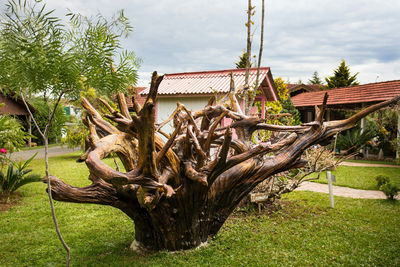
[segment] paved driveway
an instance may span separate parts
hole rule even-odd
[[[36,149],[24,151],[16,152],[11,155],[11,159],[16,160],[26,160],[33,156],[37,151],[38,153],[35,158],[36,159],[40,159],[44,158],[44,148],[39,148],[41,149]],[[60,146],[54,146],[56,147],[51,147],[48,149],[49,157],[51,157],[70,153],[74,151],[73,149],[67,148],[67,146],[62,147]],[[77,149],[74,150],[77,151]]]

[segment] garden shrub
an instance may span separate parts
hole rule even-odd
[[[391,182],[389,177],[383,175],[379,175],[375,177],[376,182],[377,180],[378,189],[384,193],[388,199],[389,199],[393,200],[396,195],[398,194],[399,188],[396,184],[394,184]]]
[[[29,137],[33,137],[29,133],[25,132],[23,127],[20,121],[8,115],[0,115],[0,148],[6,149],[10,153],[17,151],[21,148],[24,147]]]
[[[379,175],[375,177],[375,179],[377,182],[377,186],[378,190],[382,185],[389,183],[390,183],[390,178],[386,176],[382,175]]]
[[[380,190],[385,194],[388,199],[393,200],[396,195],[398,194],[399,188],[398,186],[390,182],[389,182],[380,186]]]
[[[38,174],[29,174],[32,170],[27,168],[33,159],[37,154],[36,152],[31,158],[24,162],[11,162],[8,166],[6,174],[0,169],[0,191],[1,195],[0,196],[4,197],[6,204],[9,198],[12,193],[20,187],[26,184],[34,182],[40,182],[42,177]]]

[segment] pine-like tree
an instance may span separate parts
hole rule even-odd
[[[350,70],[348,66],[346,66],[345,60],[342,60],[341,64],[339,66],[334,72],[333,76],[326,78],[325,79],[327,83],[327,87],[330,88],[334,88],[352,86],[357,85],[360,83],[356,80],[357,72],[356,74],[352,76],[350,72]]]
[[[235,63],[237,69],[244,68],[246,68],[246,59],[247,53],[245,52],[244,51],[240,57],[239,55],[239,60],[236,62]],[[250,61],[250,67],[252,67],[252,63]]]
[[[315,71],[312,76],[312,78],[308,80],[309,82],[309,84],[313,84],[322,85],[323,83],[323,81],[321,80],[317,71]]]
[[[299,111],[298,111],[291,100],[290,95],[289,97],[281,102],[282,108],[281,113],[289,113],[293,115],[290,117],[283,117],[278,120],[283,124],[288,125],[297,125],[301,124],[301,120]]]

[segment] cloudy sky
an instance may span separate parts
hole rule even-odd
[[[344,58],[353,73],[359,72],[358,79],[362,83],[400,79],[400,0],[274,0],[270,1],[266,0],[266,25],[262,65],[271,67],[274,77],[281,77],[294,83],[300,79],[304,82],[308,81],[314,71],[318,71],[321,77],[329,76]],[[160,73],[167,73],[224,69],[235,68],[234,64],[246,46],[246,0],[104,0],[44,0],[48,7],[56,9],[57,15],[62,16],[67,13],[67,9],[90,16],[99,12],[108,17],[122,8],[135,30],[123,43],[125,48],[134,51],[143,61],[140,71],[139,85],[147,85],[152,71],[156,70]],[[253,43],[253,52],[258,52],[261,9],[261,0],[253,0],[256,10]]]

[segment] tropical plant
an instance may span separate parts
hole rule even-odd
[[[25,146],[26,142],[32,135],[24,131],[24,129],[19,120],[16,119],[8,115],[0,115],[0,147],[6,149],[10,153],[14,152]]]
[[[6,173],[3,172],[3,170],[0,170],[0,188],[2,196],[5,202],[7,203],[10,196],[13,192],[22,186],[29,183],[35,182],[39,182],[42,180],[40,174],[29,174],[32,170],[27,168],[31,162],[37,154],[36,152],[31,158],[24,162],[19,162],[17,163],[13,162],[9,163],[8,168]]]
[[[346,150],[346,154],[349,154],[359,150],[368,145],[369,141],[371,141],[376,135],[377,134],[375,130],[371,128],[368,128],[363,131],[362,131],[357,127],[356,127],[338,135],[337,140],[336,147],[342,150]]]
[[[394,155],[394,152],[400,148],[397,138],[398,134],[397,124],[398,120],[398,111],[397,113],[398,107],[393,107],[395,108],[390,108],[376,112],[370,116],[369,115],[368,121],[368,125],[376,129],[377,134],[377,138],[376,142],[378,148],[382,149],[386,155]]]
[[[7,157],[7,150],[5,148],[1,148],[0,151],[0,169],[1,171],[4,167],[6,163],[7,164],[10,160],[9,155],[9,153]]]

